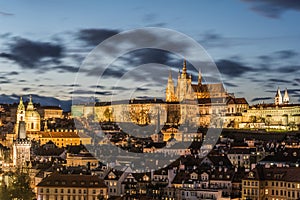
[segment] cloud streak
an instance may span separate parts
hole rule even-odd
[[[300,1],[294,0],[241,0],[244,2],[251,4],[251,9],[261,15],[266,17],[273,18],[278,18],[285,12],[290,10],[299,11],[300,11]]]
[[[38,68],[42,65],[53,63],[56,64],[60,63],[60,60],[63,56],[64,47],[60,44],[56,44],[48,42],[40,42],[18,37],[19,38],[15,38],[12,42],[8,44],[9,52],[0,53],[0,57],[15,61],[17,63],[22,67],[28,69],[33,69]]]

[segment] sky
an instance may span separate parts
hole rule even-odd
[[[0,1],[0,95],[22,95],[35,94],[54,97],[64,100],[71,99],[75,94],[87,98],[95,97],[100,101],[108,101],[115,95],[119,99],[154,97],[163,98],[170,70],[175,81],[178,71],[182,66],[182,59],[188,57],[192,60],[187,59],[189,72],[196,82],[199,68],[206,82],[213,82],[211,73],[205,74],[204,58],[210,58],[216,65],[223,83],[229,93],[234,93],[236,97],[245,97],[250,104],[273,101],[277,88],[288,89],[292,104],[300,101],[299,75],[300,65],[300,28],[299,24],[300,14],[300,2],[292,0],[232,0],[226,1],[196,0],[182,1],[178,0],[150,1],[140,0],[78,1],[64,0],[40,1],[36,0],[20,1],[13,0],[7,1]],[[201,55],[194,52],[191,44],[187,43],[192,40],[196,41],[204,50]],[[120,55],[128,47],[136,47],[142,44],[159,48],[133,49]],[[203,62],[201,66],[194,66],[192,59],[197,59]],[[189,39],[177,39],[177,33]],[[145,31],[150,27],[156,27],[155,31]],[[181,55],[173,53],[180,48]],[[120,40],[117,35],[126,36]],[[104,42],[112,38],[109,44]],[[166,47],[172,51],[164,51]],[[114,62],[107,63],[109,59]],[[112,55],[117,56],[114,60]]]

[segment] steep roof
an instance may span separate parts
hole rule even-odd
[[[298,167],[285,167],[265,168],[262,166],[257,166],[257,167],[247,174],[244,178],[244,179],[249,180],[247,179],[262,180],[277,180],[291,182],[300,182],[300,168]]]
[[[46,177],[36,186],[41,187],[78,187],[83,188],[81,187],[90,188],[105,188],[107,187],[104,183],[102,179],[99,178],[99,176],[91,175],[84,175],[66,174],[62,174],[55,172]]]

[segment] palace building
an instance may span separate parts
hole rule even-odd
[[[237,98],[227,92],[222,83],[204,83],[202,79],[202,75],[199,71],[198,81],[195,85],[192,81],[192,76],[187,73],[187,65],[185,59],[182,68],[178,75],[176,87],[170,72],[166,88],[166,97],[165,101],[160,99],[133,99],[126,101],[96,103],[95,105],[73,105],[71,109],[72,111],[72,116],[80,118],[88,118],[93,116],[96,121],[105,122],[128,122],[142,125],[155,124],[155,118],[156,110],[160,109],[160,113],[161,117],[160,124],[178,125],[183,124],[191,126],[202,126],[225,127],[232,123],[231,118],[242,115],[240,114],[249,108],[248,104],[245,98]]]

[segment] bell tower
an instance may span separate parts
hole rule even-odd
[[[21,121],[25,121],[25,108],[22,97],[20,97],[20,99],[16,114],[16,118],[15,131],[15,135],[19,133],[19,122]]]
[[[173,83],[172,74],[170,70],[169,74],[167,86],[166,91],[166,101],[168,102],[172,102],[176,101],[175,92],[174,81]]]
[[[17,138],[14,140],[13,145],[13,165],[17,167],[21,167],[25,166],[26,162],[30,161],[30,155],[31,141],[27,138],[26,131],[26,124],[24,120],[25,116],[25,108],[21,97],[17,112],[17,124],[16,122]]]

